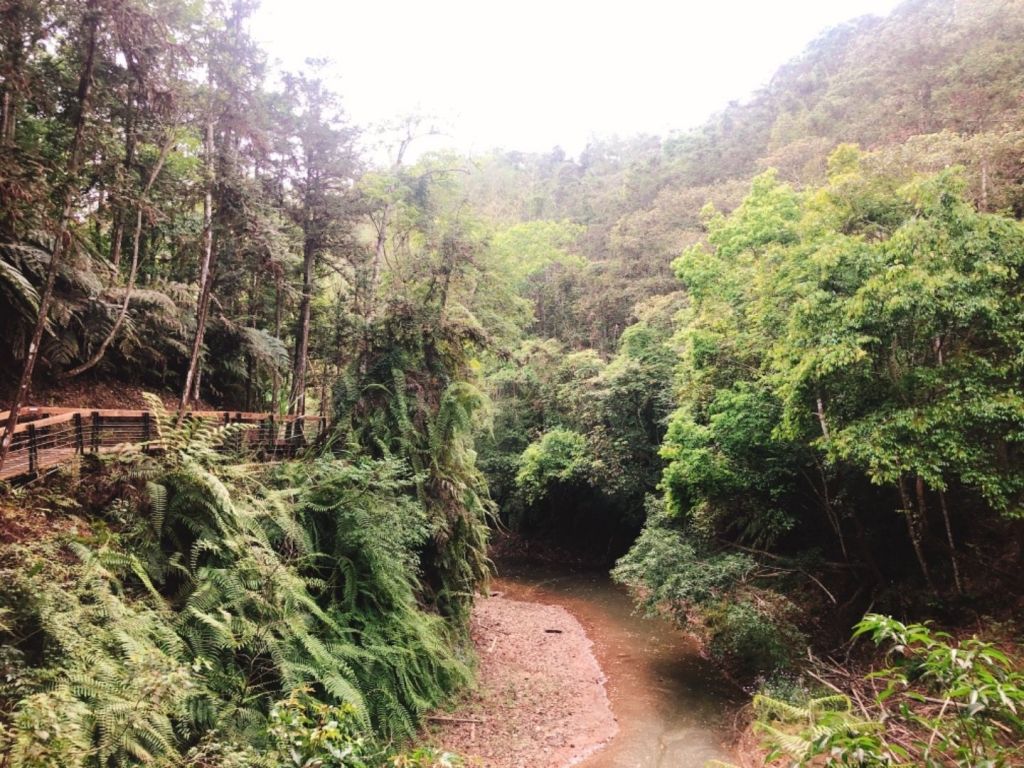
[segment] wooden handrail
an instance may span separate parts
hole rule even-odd
[[[42,469],[62,463],[74,455],[112,450],[113,444],[133,443],[152,446],[159,433],[153,420],[154,412],[148,409],[103,409],[37,406],[31,406],[21,410],[26,419],[15,427],[14,433],[20,439],[7,458],[22,457],[14,462],[8,461],[0,476],[8,478],[37,473]],[[282,416],[268,412],[224,411],[186,411],[185,417],[225,424],[246,424],[259,427],[237,441],[239,448],[243,444],[278,455],[281,450],[287,451],[305,444],[303,423],[315,424],[315,436],[320,436],[328,422],[324,417],[316,415]],[[54,431],[48,428],[68,424],[68,429]],[[283,440],[279,437],[282,426],[284,430]]]
[[[14,434],[18,434],[29,429],[29,427],[38,428],[71,421],[74,419],[74,413],[66,413],[29,421],[21,422],[15,427]]]
[[[35,406],[22,410],[22,415],[34,416],[42,414],[44,418],[21,421],[15,429],[15,434],[25,431],[30,422],[37,427],[54,425],[73,419],[75,414],[87,416],[97,413],[104,418],[141,418],[154,412],[147,409],[102,409]],[[267,420],[273,415],[269,412],[217,411],[186,411],[186,417],[222,420],[228,416],[232,422],[259,422]],[[315,415],[287,415],[281,416],[274,414],[275,422],[284,423],[299,421],[323,421],[323,417]],[[7,412],[0,412],[0,423],[5,419]]]

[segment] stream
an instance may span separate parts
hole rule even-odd
[[[709,759],[734,760],[727,747],[734,709],[743,694],[727,682],[711,663],[700,656],[696,644],[664,620],[646,618],[634,613],[630,596],[604,573],[574,573],[530,566],[507,566],[492,587],[513,599],[562,605],[581,622],[593,644],[595,655],[607,678],[606,688],[620,731],[605,748],[578,764],[582,768],[702,768]]]

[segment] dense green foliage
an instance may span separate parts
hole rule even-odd
[[[980,213],[964,201],[961,177],[953,171],[899,185],[890,177],[864,173],[858,152],[843,146],[832,155],[828,185],[798,193],[769,172],[755,179],[750,194],[730,216],[708,211],[708,246],[693,246],[674,264],[691,300],[678,319],[680,401],[662,448],[666,514],[650,517],[638,543],[617,569],[618,577],[645,590],[653,604],[670,605],[677,614],[695,610],[710,616],[739,611],[737,597],[754,589],[765,621],[784,627],[786,610],[764,610],[769,583],[737,545],[791,555],[814,548],[858,569],[861,588],[873,578],[906,582],[914,576],[902,564],[916,560],[924,588],[962,592],[957,535],[985,524],[1004,525],[1016,518],[1024,469],[1015,458],[1024,425],[1024,403],[1020,398],[1022,224],[1001,215]],[[760,666],[776,665],[780,657],[766,650]]]
[[[672,405],[669,383],[675,362],[667,319],[659,315],[679,305],[679,296],[660,297],[639,312],[645,319],[625,330],[616,355],[607,362],[592,350],[569,353],[555,340],[525,342],[510,359],[497,362],[487,376],[497,406],[492,430],[480,438],[481,465],[487,472],[506,521],[516,529],[572,537],[586,529],[589,544],[604,548],[633,537],[642,521],[645,495],[657,484],[662,464],[657,452]]]
[[[644,497],[664,484],[669,506],[705,537],[698,558],[719,546],[713,538],[788,555],[798,550],[851,562],[874,584],[903,579],[909,531],[890,510],[909,509],[906,521],[931,523],[921,556],[929,570],[952,569],[945,519],[953,535],[992,535],[985,509],[1012,513],[1020,475],[1014,449],[1017,308],[1014,299],[1021,181],[1020,86],[1024,18],[1017,3],[923,1],[907,2],[885,19],[863,18],[825,33],[748,102],[732,105],[700,129],[663,140],[652,137],[594,143],[579,157],[506,153],[484,157],[464,183],[470,203],[493,220],[546,231],[566,219],[582,228],[568,249],[584,258],[580,264],[556,258],[530,280],[534,335],[487,373],[496,410],[493,432],[479,442],[481,457],[507,522],[522,530],[591,529],[596,518],[632,537],[643,519]],[[590,469],[541,489],[516,486],[522,453],[554,429],[567,429],[587,439]],[[649,352],[636,354],[636,339],[650,342]],[[956,574],[941,573],[933,580],[955,582]]]
[[[860,622],[855,635],[868,635],[878,644],[885,644],[893,666],[873,672],[871,678],[885,684],[874,698],[870,714],[859,699],[860,713],[854,711],[854,703],[848,696],[832,694],[786,701],[762,695],[754,698],[755,726],[769,748],[768,760],[785,756],[796,766],[947,766],[1011,766],[1019,763],[1024,725],[1018,710],[1024,700],[1024,676],[1016,671],[1017,663],[994,645],[972,638],[960,642],[923,624],[906,625],[890,618],[871,614]],[[909,741],[894,735],[901,726],[918,735]]]
[[[470,662],[459,645],[457,628],[423,609],[418,554],[430,532],[427,511],[410,491],[415,479],[397,459],[292,462],[254,472],[254,466],[229,463],[212,450],[235,428],[178,427],[166,416],[160,428],[166,452],[157,460],[139,452],[123,454],[91,482],[108,483],[116,498],[80,537],[8,548],[3,555],[3,624],[0,631],[5,683],[0,695],[0,750],[10,766],[176,764],[183,758],[193,765],[292,765],[291,749],[303,739],[302,753],[340,766],[375,765],[387,756],[380,743],[412,735],[420,714],[470,680]]]

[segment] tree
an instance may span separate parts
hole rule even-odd
[[[288,91],[300,112],[295,116],[297,149],[296,168],[296,191],[298,199],[293,215],[302,231],[302,286],[295,336],[289,414],[305,415],[311,313],[318,260],[331,256],[347,256],[351,261],[354,248],[351,235],[352,220],[356,212],[354,204],[354,177],[356,163],[353,146],[355,131],[344,124],[336,96],[328,91],[318,74],[310,76],[300,75],[288,79]]]
[[[22,405],[27,398],[45,330],[57,276],[67,244],[69,226],[79,190],[79,174],[82,166],[97,53],[99,31],[104,18],[100,0],[88,0],[80,19],[78,32],[82,54],[77,89],[70,117],[70,124],[73,134],[66,156],[64,170],[65,180],[60,191],[60,210],[54,228],[54,245],[50,254],[45,283],[39,299],[36,322],[26,351],[21,375],[5,427],[3,438],[0,442],[0,469],[10,449]]]

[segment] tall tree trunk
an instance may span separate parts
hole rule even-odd
[[[387,229],[390,208],[390,204],[385,204],[380,214],[379,224],[377,226],[377,233],[369,283],[366,289],[364,316],[368,326],[372,321],[375,314],[377,285],[379,285],[381,267],[386,257]]]
[[[938,491],[941,513],[942,513],[947,540],[950,550],[950,557],[954,578],[954,583],[958,594],[963,594],[963,588],[959,565],[959,560],[951,524],[951,520],[944,491],[940,490]]]
[[[325,358],[324,362],[320,390],[320,394],[319,415],[321,419],[320,424],[321,429],[326,425],[328,417],[328,390],[327,392],[329,377],[329,362]]]
[[[125,228],[127,219],[128,207],[119,189],[114,201],[115,209],[115,218],[111,238],[111,248],[110,259],[116,271],[119,271]],[[130,95],[125,120],[125,155],[123,163],[123,171],[126,185],[135,161],[136,147],[136,128],[135,101],[134,92]]]
[[[247,353],[246,358],[247,373],[246,380],[245,411],[253,411],[254,389],[254,381],[258,374],[258,367],[253,353]],[[258,280],[259,270],[253,270],[249,292],[247,313],[249,318],[248,323],[250,328],[256,328],[256,323]]]
[[[110,331],[96,351],[86,362],[66,372],[63,377],[71,378],[81,374],[98,364],[117,335],[126,318],[137,275],[141,243],[144,208],[147,202],[147,196],[166,161],[167,156],[174,145],[174,134],[172,129],[171,134],[161,149],[160,154],[149,175],[141,193],[138,203],[132,242],[132,260],[124,297],[117,317]]]
[[[3,95],[0,101],[0,144],[13,144],[17,123],[19,104],[19,90],[24,87],[25,79],[23,69],[25,62],[25,56],[23,16],[24,7],[14,6],[4,10],[5,22],[10,25],[12,32],[7,38],[11,41],[5,57],[7,63],[2,90]]]
[[[392,203],[389,198],[384,204],[377,218],[371,217],[377,233],[369,283],[365,300],[364,316],[368,327],[373,322],[376,309],[376,294],[379,283],[381,270],[387,255],[388,226]],[[397,192],[399,186],[397,180],[406,153],[414,138],[415,124],[410,121],[406,126],[405,134],[399,144],[391,170],[393,177],[386,193],[389,197]]]
[[[822,485],[820,496],[823,509],[828,520],[836,535],[844,561],[849,562],[849,556],[841,520],[835,509],[829,490],[828,483],[829,482],[823,464],[815,459]]]
[[[25,362],[0,445],[0,468],[2,468],[8,454],[23,403],[27,398],[44,333],[57,275],[69,238],[69,227],[76,199],[76,181],[82,165],[84,138],[94,74],[98,32],[101,14],[98,0],[89,0],[82,21],[84,56],[77,93],[73,135],[68,155],[61,210],[55,231],[56,238],[47,271],[45,284],[39,302],[37,319],[25,358]]]
[[[822,491],[820,495],[826,516],[837,536],[844,560],[848,562],[849,558],[841,521],[835,510],[829,493],[828,482],[824,467],[815,456],[815,461],[822,483]],[[816,392],[816,411],[821,431],[826,443],[830,442],[830,432],[825,412],[823,399],[820,392]]]
[[[13,101],[11,92],[9,87],[5,87],[3,91],[2,101],[0,101],[0,142],[8,143],[13,132],[10,127],[13,125]]]
[[[180,401],[178,417],[179,421],[190,403],[198,399],[198,386],[201,379],[201,356],[212,286],[213,234],[213,187],[215,178],[214,163],[214,130],[212,114],[207,121],[205,134],[206,178],[203,213],[203,253],[199,278],[200,292],[197,303],[196,328],[188,367]]]
[[[442,277],[439,301],[439,309],[438,313],[439,319],[443,319],[447,304],[451,282],[456,265],[459,245],[450,238],[446,238],[442,245],[442,266],[441,264]]]
[[[289,413],[300,416],[305,414],[305,398],[306,378],[313,283],[314,266],[316,249],[311,237],[307,235],[304,245],[303,288],[296,331],[295,354],[293,364],[292,386],[289,401]]]
[[[816,395],[816,411],[821,431],[827,443],[830,439],[830,434],[825,413],[823,399],[819,391]]]
[[[923,538],[921,514],[924,510],[918,510],[911,500],[906,484],[905,478],[901,476],[898,482],[898,487],[905,517],[907,523],[908,533],[922,574],[930,590],[937,593],[936,588],[927,565],[923,550]]]
[[[275,281],[275,337],[280,339],[281,335],[283,303],[281,279],[280,275],[277,275]],[[279,369],[274,365],[272,376],[273,376],[271,402],[271,412],[275,417],[279,414],[280,402],[280,389],[281,383]]]
[[[944,491],[939,489],[938,493],[941,511],[950,552],[950,557],[954,578],[955,587],[958,594],[963,594],[963,590],[956,547],[952,529],[950,517]],[[936,357],[937,364],[940,368],[944,366],[943,342],[941,334],[937,334],[933,341],[933,347]],[[985,175],[985,167],[983,163],[983,211],[987,206],[987,193],[985,189],[986,180]]]

